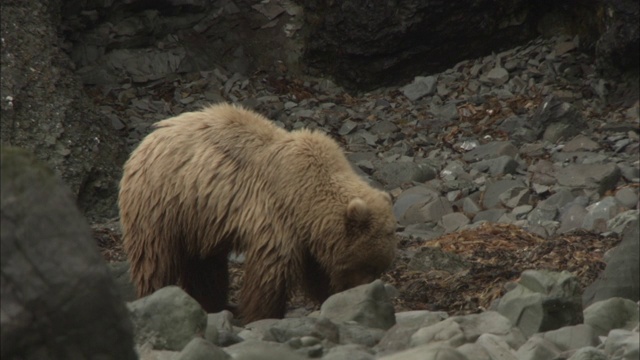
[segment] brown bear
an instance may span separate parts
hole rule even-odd
[[[139,296],[145,296],[167,285],[177,284],[199,302],[207,312],[215,312],[226,308],[229,284],[228,257],[230,252],[245,253],[245,274],[239,300],[239,315],[244,322],[265,318],[281,318],[285,315],[287,299],[295,289],[302,288],[314,301],[323,302],[329,295],[373,280],[389,267],[395,255],[395,220],[389,195],[370,186],[354,172],[337,143],[321,132],[305,130],[288,132],[257,113],[230,104],[219,104],[155,123],[155,129],[135,149],[126,163],[120,186],[119,201],[124,247],[131,265],[131,276]]]

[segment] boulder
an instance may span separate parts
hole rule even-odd
[[[89,226],[75,205],[72,194],[53,172],[23,150],[2,147],[1,152],[1,237],[2,247],[0,267],[2,276],[1,290],[1,358],[6,359],[20,358],[25,359],[137,359],[133,345],[132,326],[122,299],[91,235]]]

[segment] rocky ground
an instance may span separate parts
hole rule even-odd
[[[417,78],[404,86],[385,88],[362,94],[350,94],[328,80],[290,78],[283,68],[246,77],[220,69],[172,76],[148,82],[85,88],[133,149],[154,122],[217,101],[237,102],[264,114],[286,129],[313,128],[326,132],[342,144],[355,168],[375,185],[386,189],[394,196],[394,212],[401,226],[398,260],[382,279],[395,288],[392,299],[395,311],[419,310],[442,311],[451,316],[481,313],[506,294],[525,269],[569,271],[583,290],[603,272],[605,261],[637,264],[638,254],[619,254],[614,261],[606,252],[618,244],[626,226],[638,220],[638,189],[640,185],[638,80],[614,82],[597,76],[592,57],[577,51],[577,39],[558,37],[543,39],[492,56],[464,61],[440,74]],[[94,224],[94,232],[106,258],[113,263],[123,260],[117,224]],[[306,315],[317,308],[300,298],[291,302],[291,316]],[[584,306],[601,299],[597,289],[588,290],[581,296]],[[241,280],[241,255],[234,264],[234,290]],[[616,279],[622,282],[638,277],[628,267]],[[519,348],[509,344],[514,353]]]

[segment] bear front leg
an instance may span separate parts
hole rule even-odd
[[[260,259],[253,259],[248,254],[245,264],[246,264],[244,278],[240,296],[239,307],[240,318],[244,324],[254,321],[267,318],[284,318],[286,307],[287,293],[286,268],[282,262],[278,263],[276,258],[272,259],[265,259],[264,256]]]
[[[199,302],[203,309],[208,313],[212,313],[221,311],[227,308],[227,299],[229,287],[229,279],[228,262],[227,253],[217,255],[205,258],[192,258],[187,260],[185,266],[185,270],[182,275],[181,284],[185,291],[192,297]]]

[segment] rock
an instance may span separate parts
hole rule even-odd
[[[548,331],[582,322],[582,306],[580,288],[576,278],[566,271],[559,273],[546,271],[528,270],[523,272],[520,279],[515,287],[504,295],[498,302],[497,311],[506,317],[516,326],[520,329],[525,336],[530,336],[535,333]]]
[[[486,222],[490,222],[494,223],[498,221],[507,211],[506,209],[488,209],[490,210],[479,211],[474,217],[472,221],[473,223]]]
[[[555,359],[562,351],[552,342],[544,338],[538,334],[535,334],[528,339],[525,344],[518,348],[516,355],[517,359],[524,360],[536,360]]]
[[[597,229],[603,232],[607,229],[606,223],[620,212],[620,207],[617,201],[614,197],[608,196],[586,208],[587,212],[583,221],[582,227],[588,230],[592,230]]]
[[[574,352],[568,360],[606,360],[607,358],[605,354],[601,351],[594,347],[584,347]]]
[[[611,219],[606,222],[606,226],[607,230],[620,234],[623,233],[627,226],[632,223],[637,223],[640,219],[640,211],[636,209],[637,210],[630,210],[620,213]]]
[[[129,263],[125,261],[109,263],[108,267],[113,278],[121,298],[125,301],[132,301],[137,298],[135,288],[132,283],[130,279],[129,267]]]
[[[376,280],[369,284],[359,286],[330,296],[321,306],[320,315],[335,322],[355,321],[357,323],[376,328],[387,329],[395,324],[395,317],[392,304],[388,296],[383,284],[381,280]]]
[[[2,275],[1,290],[1,355],[3,359],[16,358],[33,359],[40,358],[63,359],[78,358],[135,359],[131,323],[117,289],[91,235],[89,226],[76,207],[72,194],[52,172],[24,150],[2,146],[0,150],[2,247],[0,267]]]
[[[159,290],[148,296],[135,301],[128,304],[135,330],[137,344],[150,343],[154,349],[180,351],[191,341],[196,334],[205,332],[207,317],[197,301],[192,298],[180,288],[176,286],[169,286]]]
[[[489,172],[492,176],[496,176],[506,174],[514,174],[516,171],[519,165],[511,156],[503,155],[496,158],[479,161],[471,165],[471,168],[475,169],[481,172]]]
[[[175,358],[177,360],[224,360],[229,359],[232,357],[223,350],[210,342],[200,338],[193,338]]]
[[[569,103],[563,101],[557,97],[553,96],[548,96],[543,102],[531,119],[531,126],[538,131],[538,135],[544,132],[543,139],[549,142],[554,143],[561,139],[568,139],[578,135],[580,131],[587,127],[585,120],[577,109]]]
[[[486,354],[492,359],[518,360],[517,359],[510,347],[505,340],[500,337],[493,334],[482,334],[475,343],[480,346],[484,349]]]
[[[495,207],[500,204],[500,195],[506,192],[510,191],[514,188],[524,188],[525,184],[519,180],[499,180],[492,183],[488,184],[486,189],[484,193],[483,203],[482,204],[485,209],[491,209]]]
[[[511,142],[507,141],[501,142],[492,142],[479,146],[463,155],[463,159],[466,161],[474,161],[490,159],[505,155],[514,158],[518,153],[518,149]]]
[[[637,71],[638,67],[638,63],[636,59],[640,58],[639,51],[635,44],[638,44],[640,36],[638,29],[632,25],[633,21],[638,18],[640,11],[638,4],[632,1],[607,1],[603,3],[607,8],[611,15],[604,18],[605,26],[600,34],[595,46],[596,58],[596,65],[598,70],[610,75]]]
[[[614,297],[606,300],[593,303],[584,310],[584,324],[590,325],[596,332],[600,336],[604,336],[614,329],[621,329],[632,330],[638,325],[639,313],[638,305],[634,302],[628,299]]]
[[[454,316],[430,326],[421,328],[411,336],[411,342],[412,346],[417,346],[431,343],[436,341],[441,344],[456,347],[466,343],[473,343],[483,334],[493,334],[507,339],[515,345],[519,346],[523,344],[525,340],[517,329],[512,331],[513,327],[508,319],[496,312],[492,311],[487,311],[482,313],[462,316]]]
[[[605,354],[611,359],[616,359],[633,360],[637,358],[638,354],[640,354],[640,345],[638,330],[632,331],[621,329],[615,329],[610,331],[604,345]]]
[[[595,282],[586,288],[583,295],[583,302],[586,307],[595,302],[608,299],[614,297],[620,297],[636,301],[640,300],[640,248],[638,222],[633,222],[628,224],[622,235],[622,240],[620,244],[610,251],[607,261],[607,265],[605,269]]]
[[[559,219],[561,223],[557,233],[564,233],[572,231],[578,229],[582,228],[585,216],[587,215],[587,211],[584,206],[576,204],[570,206],[560,215]]]
[[[515,187],[510,189],[510,190],[499,195],[500,202],[506,207],[512,209],[521,206],[530,206],[529,204],[531,201],[531,196],[529,188],[523,187]]]
[[[508,71],[501,67],[496,67],[488,72],[486,76],[487,80],[493,84],[497,86],[499,86],[505,83],[509,80],[509,75]]]
[[[383,184],[386,189],[393,189],[405,183],[417,182],[420,183],[425,182],[436,177],[436,173],[434,169],[425,164],[418,164],[411,162],[394,162],[381,165],[373,174],[373,178]]]
[[[596,346],[600,344],[600,341],[594,328],[589,325],[583,324],[579,324],[579,325],[563,327],[559,329],[545,332],[541,335],[544,339],[549,341],[562,351],[572,350],[576,350],[583,347],[592,346]]]
[[[440,223],[444,228],[446,233],[454,232],[460,229],[464,226],[470,223],[470,221],[468,217],[462,213],[457,212],[455,213],[450,213],[442,216]]]
[[[418,346],[414,348],[379,358],[379,360],[469,360],[462,353],[448,346],[427,344],[427,345]]]
[[[577,164],[568,166],[557,170],[556,177],[559,185],[567,187],[571,189],[584,189],[596,191],[601,195],[614,188],[620,176],[620,170],[615,164],[609,163],[607,164]]]
[[[63,26],[60,14],[63,5],[60,1],[49,0],[40,2],[19,2],[3,5],[1,15],[3,45],[1,94],[0,133],[2,144],[9,144],[32,151],[36,158],[46,163],[60,175],[78,202],[80,210],[92,217],[103,219],[117,216],[116,198],[118,189],[117,185],[127,150],[123,139],[113,128],[109,119],[98,111],[91,98],[84,91],[72,70],[74,65],[59,44],[58,31]],[[23,19],[20,24],[13,19]],[[26,79],[27,72],[31,75]]]
[[[584,135],[581,134],[576,136],[572,139],[566,143],[562,150],[564,152],[587,151],[594,151],[600,149],[600,145],[596,142],[592,140]]]
[[[372,347],[380,341],[385,334],[385,330],[377,328],[371,328],[355,323],[344,323],[339,325],[340,337],[340,344],[354,344]]]
[[[299,338],[307,336],[314,337],[320,340],[327,340],[335,343],[339,343],[340,336],[338,326],[328,319],[324,318],[300,317],[302,318],[287,318],[279,320],[267,326],[268,333],[272,336],[269,340],[284,343],[293,338]],[[252,324],[248,324],[248,328]]]
[[[376,347],[379,354],[384,354],[391,353],[406,349],[410,347],[411,335],[421,328],[433,325],[449,317],[446,312],[416,311],[409,311],[396,313],[396,324],[387,331]]]
[[[618,202],[627,208],[632,209],[637,207],[639,200],[639,196],[638,192],[635,188],[629,187],[624,187],[617,190],[615,194],[615,197]]]
[[[400,89],[403,93],[409,100],[414,101],[419,99],[424,96],[431,95],[435,92],[436,78],[432,76],[425,77],[419,76],[415,77],[414,81]]]
[[[477,57],[534,37],[533,17],[526,8],[525,3],[519,3],[515,6],[490,6],[488,2],[473,3],[465,1],[438,5],[416,1],[405,3],[400,9],[394,4],[378,3],[374,6],[363,8],[360,2],[326,3],[307,0],[301,2],[305,10],[307,29],[305,48],[305,62],[319,72],[328,74],[347,86],[366,90],[377,86],[405,81],[414,74],[438,72],[463,60]],[[481,21],[480,19],[504,19],[505,21]],[[450,19],[450,14],[456,14],[455,24]]]
[[[331,348],[322,356],[322,360],[375,360],[374,352],[367,347],[355,344],[348,344],[346,345],[342,345]]]
[[[235,360],[253,360],[257,359],[264,360],[302,360],[308,358],[295,352],[288,345],[273,342],[254,340],[247,340],[240,343],[224,348],[224,351],[228,353]]]

